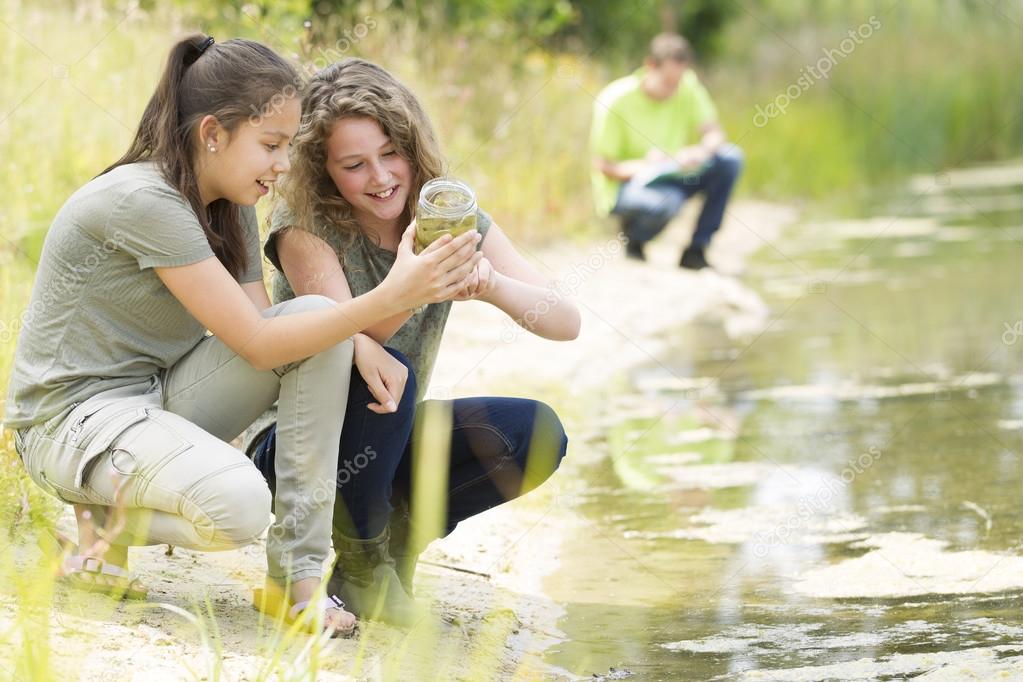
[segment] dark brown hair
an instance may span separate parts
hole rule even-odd
[[[666,61],[672,61],[681,63],[690,62],[692,53],[689,43],[683,36],[673,33],[661,33],[653,38],[650,45],[649,57],[655,65],[659,65]]]
[[[217,199],[206,208],[202,203],[197,180],[196,163],[201,142],[198,138],[198,125],[207,114],[215,116],[220,125],[230,133],[243,122],[256,118],[280,97],[298,95],[301,89],[301,80],[296,70],[270,48],[248,39],[233,39],[213,44],[204,34],[194,34],[176,43],[171,50],[161,79],[143,114],[134,138],[127,152],[100,175],[123,165],[149,160],[154,161],[167,182],[179,191],[193,209],[214,253],[227,270],[236,277],[246,268],[247,262],[239,207],[226,199]]]

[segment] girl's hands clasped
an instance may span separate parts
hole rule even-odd
[[[482,236],[475,230],[453,238],[449,235],[444,235],[417,255],[412,251],[416,225],[414,220],[405,231],[399,244],[395,262],[381,286],[389,286],[403,309],[412,309],[423,305],[452,299],[460,290],[464,289],[482,257],[476,248]]]
[[[465,285],[452,300],[459,301],[464,301],[476,299],[483,300],[496,288],[498,274],[487,258],[483,256],[465,281]]]

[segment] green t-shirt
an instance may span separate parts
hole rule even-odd
[[[417,381],[417,400],[421,400],[428,386],[452,303],[449,301],[430,305],[412,315],[384,345],[397,350],[409,358]],[[387,275],[396,260],[396,253],[381,247],[360,233],[351,245],[346,245],[337,230],[323,228],[316,231],[316,235],[325,241],[334,251],[342,265],[346,279],[353,297],[364,295],[379,285]],[[273,275],[273,302],[277,303],[294,298],[295,294],[281,268],[276,247],[276,238],[282,230],[293,226],[293,220],[285,204],[281,201],[272,213],[270,233],[264,246],[264,253],[277,270]],[[480,210],[477,215],[477,231],[485,237],[493,220]]]
[[[87,183],[70,197],[57,214],[47,234],[27,310],[23,313],[8,393],[5,418],[7,428],[20,429],[49,419],[103,391],[140,383],[176,363],[204,337],[206,330],[162,284],[152,268],[186,266],[215,256],[193,210],[180,193],[166,182],[152,162],[123,165]],[[242,207],[248,263],[240,282],[261,281],[262,275],[258,228],[254,208]]]
[[[700,129],[717,118],[716,111],[708,93],[691,69],[686,71],[675,94],[664,100],[653,99],[643,92],[641,84],[646,68],[641,68],[632,74],[611,83],[600,93],[594,105],[590,144],[593,155],[617,162],[644,158],[649,151],[655,147],[672,154],[684,146],[698,142]],[[621,183],[609,178],[598,170],[592,172],[592,187],[597,210],[602,215],[606,215],[613,209]]]

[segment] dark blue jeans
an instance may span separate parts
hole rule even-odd
[[[613,213],[621,217],[624,233],[631,243],[641,245],[657,236],[680,211],[686,199],[698,192],[705,193],[705,202],[698,219],[691,243],[693,247],[704,249],[708,247],[713,236],[722,223],[725,209],[735,183],[742,169],[743,158],[741,150],[733,145],[726,145],[715,154],[708,168],[698,175],[684,180],[662,180],[646,185],[631,181],[624,183],[620,189]]]
[[[445,536],[462,520],[526,493],[547,479],[559,465],[567,449],[567,437],[556,413],[544,403],[526,399],[491,397],[478,397],[449,400],[452,417],[450,450],[447,454],[448,473]],[[375,400],[358,371],[352,373],[347,410],[341,436],[334,518],[335,531],[347,537],[372,538],[382,533],[395,506],[415,510],[412,482],[414,459],[422,456],[420,438],[415,426],[416,418],[431,401],[426,401],[416,408],[416,380],[407,359],[395,349],[387,350],[409,368],[409,378],[396,413],[376,414],[365,407]],[[275,493],[274,463],[276,430],[272,428],[255,450],[254,461]]]

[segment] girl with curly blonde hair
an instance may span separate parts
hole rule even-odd
[[[409,626],[416,614],[411,585],[418,555],[430,538],[411,531],[410,520],[417,504],[445,506],[443,534],[450,532],[460,521],[523,494],[548,479],[565,454],[568,439],[555,412],[542,402],[516,398],[478,397],[422,402],[453,301],[480,300],[495,306],[532,333],[556,341],[576,338],[581,320],[575,305],[562,299],[551,303],[549,283],[518,251],[485,211],[476,211],[480,258],[466,284],[443,301],[401,312],[354,335],[355,360],[340,443],[333,539],[338,561],[329,585],[357,615]],[[275,266],[274,297],[277,302],[315,293],[341,302],[377,289],[394,266],[396,254],[413,242],[419,193],[427,181],[444,175],[445,165],[433,127],[415,95],[383,68],[361,59],[346,59],[317,72],[305,90],[301,130],[294,140],[292,176],[282,189],[284,201],[276,207],[264,252]],[[418,460],[438,453],[424,453],[414,428],[416,414],[438,409],[451,417],[446,499],[418,500],[413,496],[412,471]],[[254,443],[254,459],[272,485],[277,435],[273,426]]]

